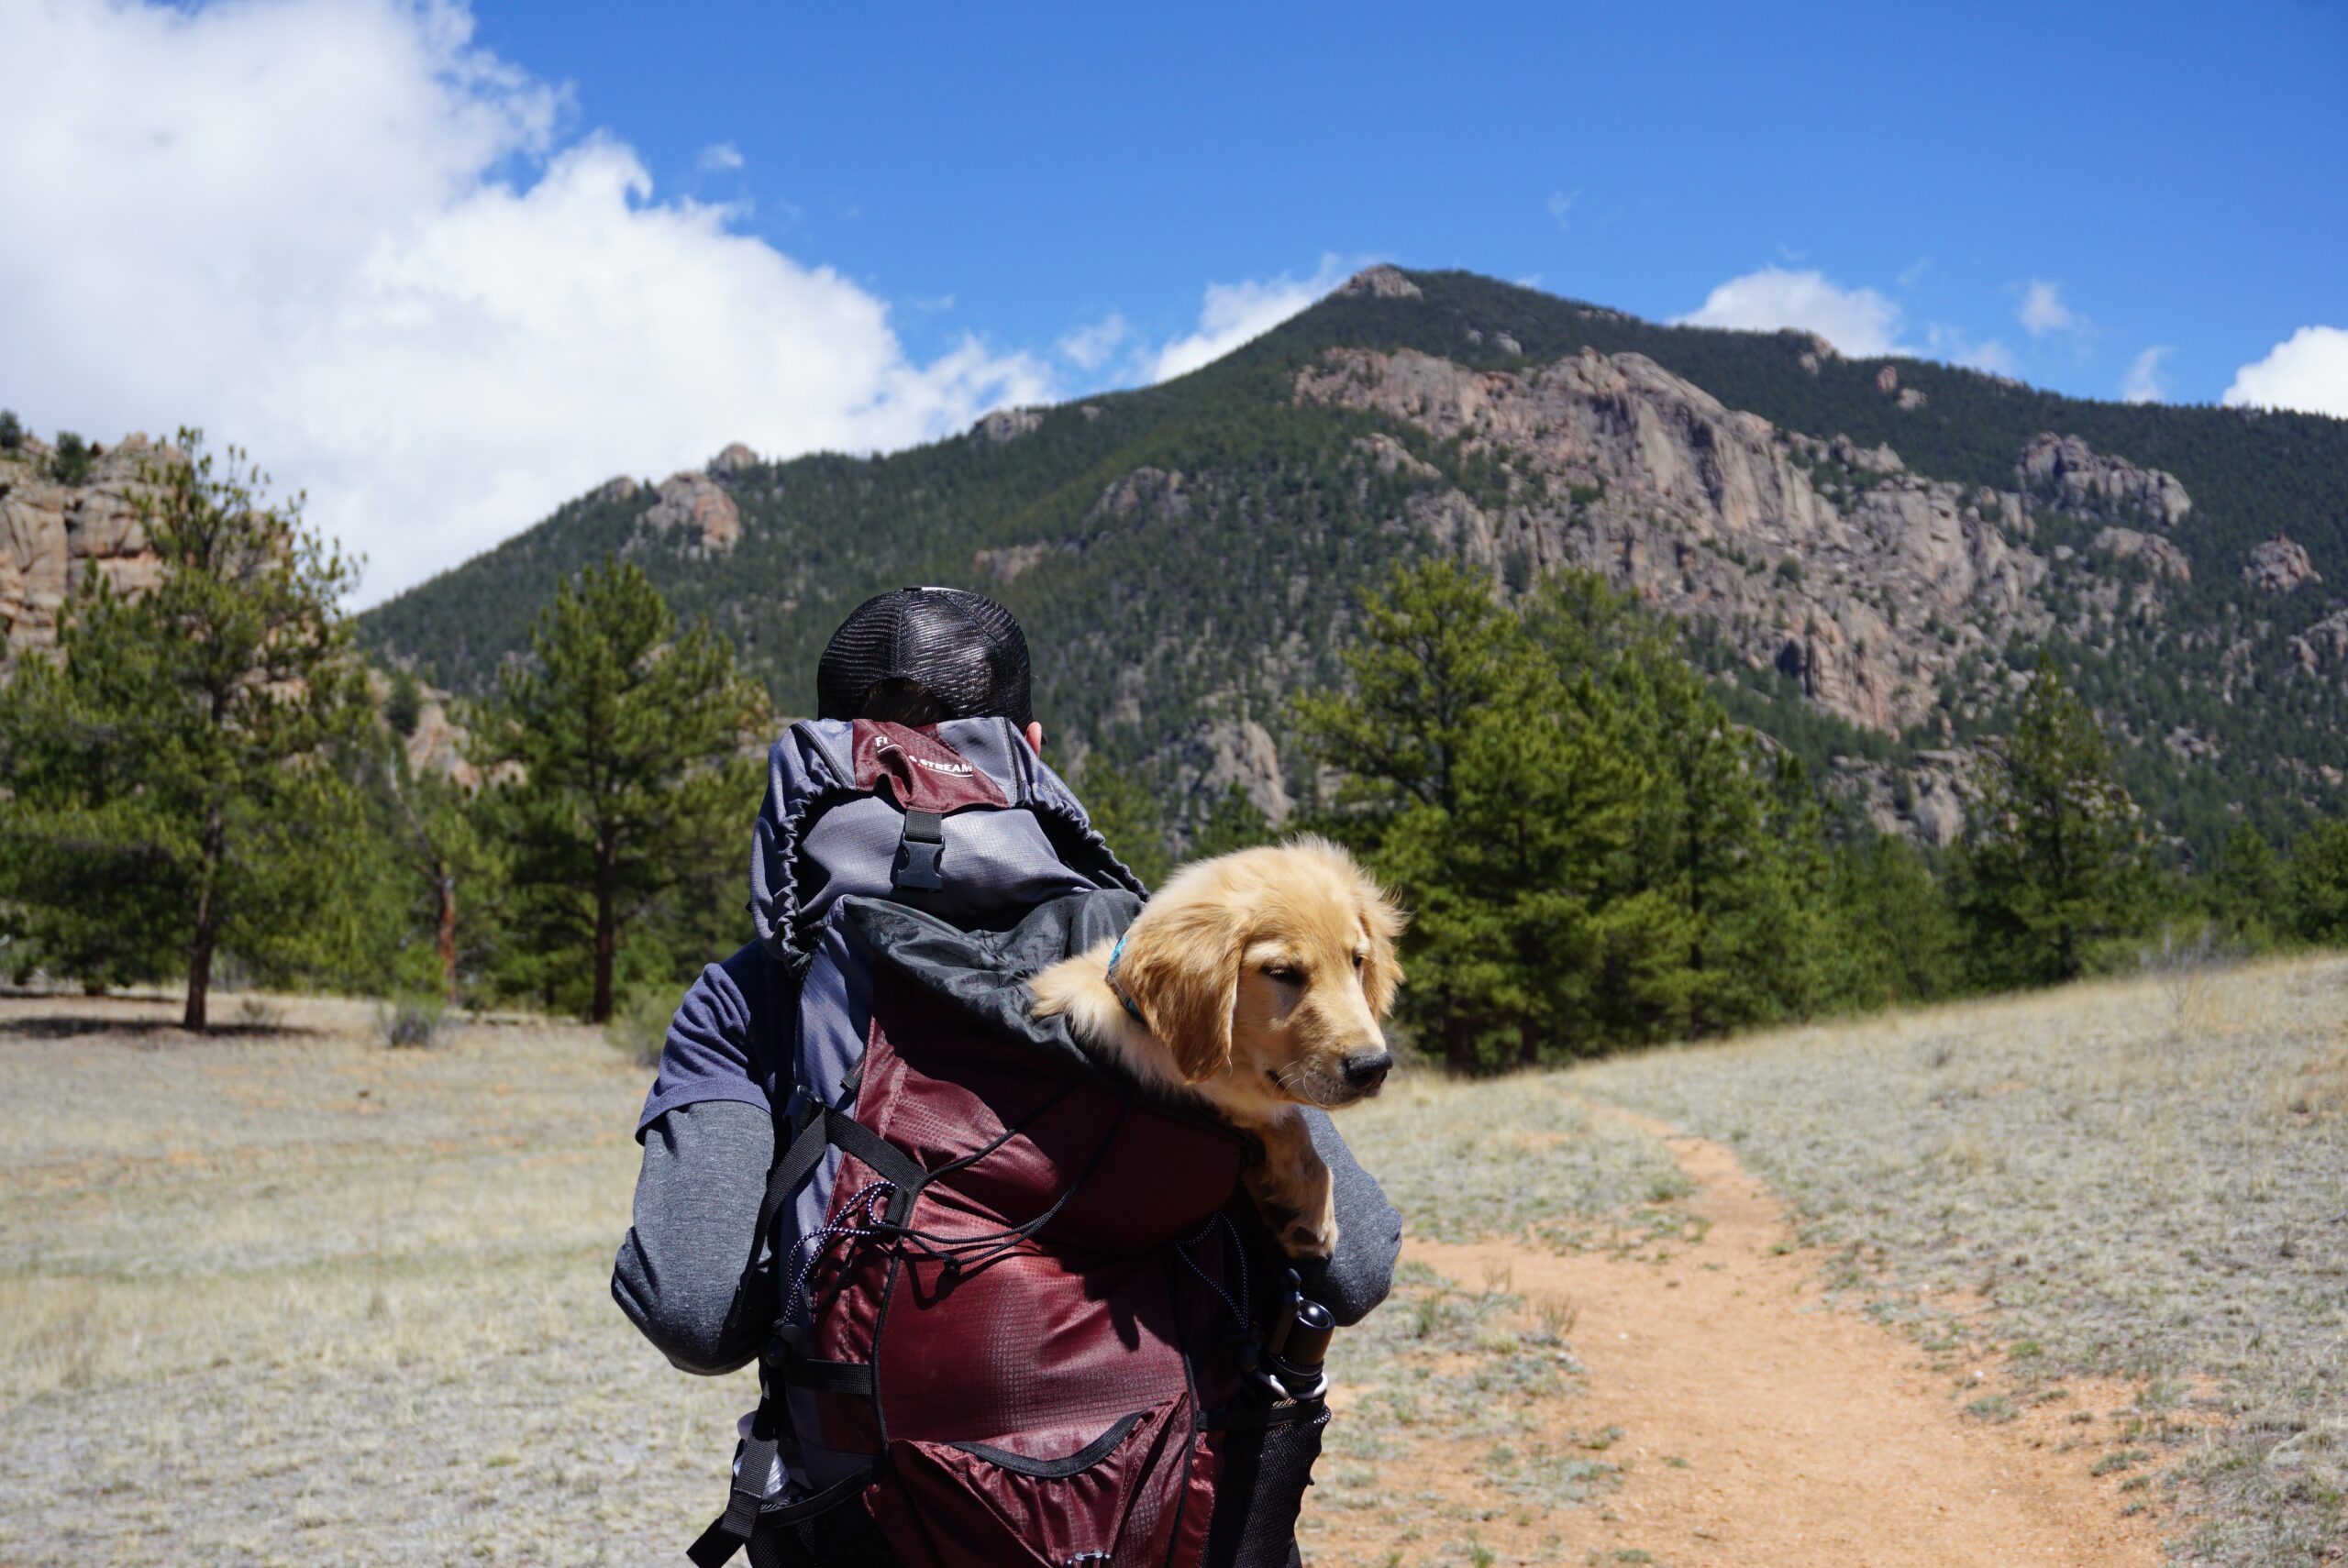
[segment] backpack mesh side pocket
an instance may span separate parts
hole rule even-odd
[[[747,1545],[749,1568],[902,1568],[867,1508],[868,1483],[845,1487],[846,1496],[811,1499],[803,1505],[776,1507],[762,1510]]]
[[[1213,1505],[1204,1561],[1217,1568],[1284,1568],[1290,1562],[1295,1528],[1331,1414],[1324,1402],[1313,1399],[1235,1416],[1213,1440],[1218,1452]]]

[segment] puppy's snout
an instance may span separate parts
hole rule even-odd
[[[1342,1070],[1346,1082],[1354,1089],[1366,1093],[1380,1087],[1393,1066],[1393,1055],[1382,1046],[1355,1051],[1342,1059]]]

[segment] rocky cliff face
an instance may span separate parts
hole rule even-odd
[[[2251,547],[2243,567],[2243,577],[2252,586],[2263,591],[2278,595],[2290,593],[2304,584],[2322,582],[2306,550],[2295,541],[2281,534]]]
[[[1860,726],[1900,734],[1947,722],[1949,701],[1989,706],[2011,694],[2008,651],[2058,629],[2093,638],[2121,622],[2157,622],[2166,587],[2191,582],[2190,559],[2166,535],[2192,508],[2176,478],[2094,450],[2075,437],[2042,433],[2017,454],[2015,490],[1961,485],[1914,474],[1895,450],[1781,430],[1636,355],[1584,353],[1525,370],[1479,370],[1422,353],[1335,349],[1297,376],[1298,400],[1376,413],[1493,463],[1501,482],[1471,495],[1388,436],[1357,443],[1378,471],[1423,481],[1406,502],[1407,522],[1456,553],[1492,569],[1574,567],[1597,572],[1665,613],[1704,627],[1749,668],[1781,670],[1815,706]],[[1928,751],[1904,775],[1864,766],[1833,781],[1880,825],[1944,846],[1963,829],[1968,755]],[[2038,547],[2035,512],[2101,525],[2086,548]],[[1890,397],[1902,392],[1887,366],[1878,389]]]
[[[94,574],[105,577],[115,589],[135,592],[153,585],[161,568],[138,516],[139,475],[144,468],[181,460],[177,451],[136,434],[98,453],[84,480],[69,486],[50,477],[54,455],[45,444],[29,436],[19,449],[0,452],[0,676],[26,654],[54,646],[60,614],[70,591]]]
[[[1736,411],[1637,354],[1584,354],[1520,372],[1479,371],[1423,354],[1335,350],[1298,378],[1298,398],[1379,413],[1504,464],[1507,493],[1478,497],[1434,484],[1411,497],[1411,520],[1463,556],[1498,569],[1518,556],[1538,569],[1567,565],[1597,571],[1673,615],[1706,623],[1753,668],[1781,668],[1822,708],[1866,727],[1901,732],[1932,715],[1942,682],[1969,653],[1998,654],[2013,636],[2041,634],[2053,619],[2036,596],[2049,565],[2026,544],[2030,526],[2022,496],[1918,478],[1892,450],[1782,432],[1755,415]],[[1389,471],[1408,454],[1379,454]]]
[[[2097,453],[2077,436],[2043,433],[2027,443],[2016,464],[2019,489],[2064,513],[2122,523],[2135,521],[2162,529],[2175,526],[2190,512],[2191,501],[2181,482],[2164,470],[2142,469],[2110,455]]]
[[[684,533],[691,547],[706,555],[730,552],[741,537],[741,522],[735,499],[707,472],[689,470],[676,473],[657,487],[655,502],[640,515],[639,530],[654,535],[676,531]]]

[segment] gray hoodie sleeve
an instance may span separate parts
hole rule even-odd
[[[773,1126],[767,1110],[735,1100],[711,1099],[666,1110],[646,1131],[631,1230],[619,1250],[612,1282],[613,1296],[631,1321],[681,1370],[707,1376],[731,1372],[756,1357],[771,1329],[777,1306],[772,1271],[758,1266],[757,1217],[773,1153]]]
[[[1387,1200],[1379,1185],[1356,1160],[1328,1114],[1316,1109],[1304,1111],[1315,1149],[1331,1170],[1339,1234],[1336,1252],[1325,1265],[1299,1271],[1308,1295],[1328,1307],[1340,1325],[1354,1325],[1383,1301],[1390,1288],[1401,1239],[1401,1216]]]

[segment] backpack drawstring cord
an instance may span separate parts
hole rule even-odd
[[[1226,1213],[1219,1209],[1191,1236],[1180,1238],[1176,1244],[1177,1253],[1185,1264],[1221,1298],[1238,1327],[1243,1330],[1249,1328],[1249,1318],[1239,1303],[1252,1298],[1245,1245],[1240,1244]],[[1191,1256],[1189,1249],[1219,1227],[1232,1243],[1231,1253],[1236,1257],[1239,1275],[1239,1297],[1235,1300],[1220,1281],[1207,1274]]]

